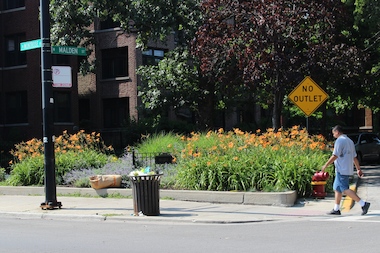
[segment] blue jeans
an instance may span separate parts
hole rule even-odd
[[[336,172],[336,175],[334,180],[333,187],[334,191],[338,191],[338,192],[342,193],[346,190],[349,189],[349,175],[342,175],[338,172]]]

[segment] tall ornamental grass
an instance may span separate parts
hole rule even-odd
[[[137,145],[137,149],[139,153],[150,153],[154,154],[159,153],[176,153],[180,151],[183,147],[183,143],[181,141],[180,136],[179,136],[174,133],[170,132],[168,133],[158,133],[146,136],[143,138],[141,143]]]
[[[181,137],[180,139],[184,148],[179,152],[173,154],[177,157],[177,171],[175,188],[195,190],[238,191],[273,191],[296,190],[299,196],[309,195],[311,191],[311,177],[327,160],[330,152],[326,150],[326,141],[322,135],[309,136],[306,130],[296,126],[287,130],[280,130],[276,132],[270,129],[262,133],[259,130],[255,133],[243,132],[238,129],[226,132],[222,129],[205,133],[194,133],[189,137]]]

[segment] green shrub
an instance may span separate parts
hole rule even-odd
[[[109,156],[106,155],[93,150],[84,150],[86,151],[78,152],[70,151],[63,153],[59,153],[55,155],[56,183],[60,185],[63,181],[63,177],[68,171],[92,167],[97,168],[106,164],[109,160]],[[44,156],[36,156],[34,157],[28,157],[13,165],[10,176],[7,181],[9,184],[14,186],[21,185],[25,186],[30,185],[44,185]]]
[[[5,180],[6,170],[5,169],[0,167],[0,182],[4,181]]]
[[[164,134],[165,133],[155,134],[144,139],[142,143],[137,146],[137,149],[139,153],[178,153],[183,147],[182,143],[179,136],[171,132]]]
[[[99,153],[93,150],[87,150],[82,152],[78,152],[70,151],[66,153],[56,155],[56,166],[57,180],[57,184],[62,184],[62,177],[68,172],[75,170],[92,167],[94,168],[98,168],[104,165],[108,162],[109,158],[106,154]]]
[[[312,176],[327,160],[330,152],[326,152],[324,138],[320,136],[309,136],[305,130],[294,127],[288,130],[282,130],[275,132],[271,129],[263,133],[258,132],[254,134],[241,131],[237,129],[225,133],[222,128],[218,132],[198,133],[193,133],[191,137],[182,139],[184,149],[174,154],[178,159],[176,181],[176,188],[195,190],[238,191],[273,191],[296,190],[299,196],[307,196],[312,192],[311,181]]]
[[[29,157],[25,158],[22,162],[16,163],[12,168],[10,176],[7,180],[7,183],[13,186],[21,186],[36,185],[40,185],[44,184],[44,160],[42,156],[38,156],[34,157]]]

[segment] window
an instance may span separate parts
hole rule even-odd
[[[124,77],[128,76],[128,63],[127,59],[128,59],[127,47],[121,47],[123,48],[118,48],[106,49],[102,50],[102,77],[103,79],[120,77]]]
[[[143,56],[143,65],[157,65],[159,61],[163,59],[164,57],[164,50],[156,49],[149,49],[147,50],[142,52]]]
[[[103,102],[104,123],[104,127],[106,128],[110,128],[121,127],[129,122],[129,98],[116,98],[112,99],[104,99]]]
[[[108,18],[104,21],[101,21],[100,24],[100,28],[101,30],[114,28],[119,27],[120,27],[120,23],[118,22],[113,21],[112,18]]]
[[[26,91],[23,91],[19,92],[12,92],[5,94],[6,96],[6,123],[8,124],[27,123],[28,121],[28,116],[27,97],[27,93]]]
[[[14,35],[5,37],[5,66],[9,67],[10,66],[25,65],[26,63],[26,52],[24,51],[25,52],[20,51],[20,43],[24,41],[25,41],[25,35],[21,34],[17,34],[19,35]]]
[[[61,92],[55,91],[54,94],[54,121],[58,123],[67,122],[71,122],[71,93],[69,92]]]
[[[4,0],[4,4],[3,9],[6,10],[13,9],[21,7],[24,7],[25,5],[25,0]]]
[[[79,121],[84,120],[90,120],[90,99],[80,99],[78,100],[79,114]]]
[[[90,123],[91,118],[90,116],[91,114],[90,99],[86,98],[80,98],[78,101],[79,119],[79,125],[81,129],[89,129],[91,125],[91,121]]]

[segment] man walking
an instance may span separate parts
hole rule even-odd
[[[333,184],[333,188],[335,192],[335,202],[334,209],[327,214],[334,215],[340,215],[340,204],[343,194],[347,195],[360,204],[362,211],[361,215],[365,215],[367,213],[371,203],[363,201],[353,190],[349,189],[349,177],[353,175],[354,171],[354,164],[357,171],[357,175],[361,177],[363,176],[357,156],[354,144],[352,140],[344,134],[341,126],[337,125],[332,129],[332,133],[336,140],[334,145],[334,149],[332,155],[325,164],[322,168],[323,173],[330,164],[334,163],[336,172],[335,179]]]

